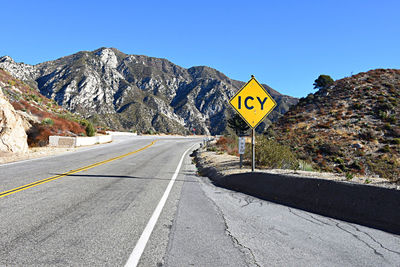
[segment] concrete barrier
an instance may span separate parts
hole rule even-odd
[[[73,137],[55,136],[49,136],[49,146],[56,147],[75,147],[76,141],[77,140]]]
[[[230,189],[248,194],[262,199],[331,217],[379,229],[397,234],[400,234],[400,190],[390,189],[367,185],[346,183],[328,180],[309,178],[294,177],[282,175],[262,173],[255,172],[218,177],[213,181],[218,185]]]
[[[49,136],[49,144],[50,146],[61,147],[75,147],[92,145],[97,144],[112,142],[112,138],[113,139],[111,135],[104,135],[104,136],[82,137],[76,137],[54,136]]]

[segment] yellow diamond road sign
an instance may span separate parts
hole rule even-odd
[[[252,128],[257,127],[260,122],[264,120],[267,116],[277,105],[275,101],[269,94],[263,86],[259,84],[257,80],[252,75],[252,78],[230,99],[229,103],[241,116],[248,124]]]

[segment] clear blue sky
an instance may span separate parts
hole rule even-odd
[[[301,1],[188,1],[99,1],[72,0],[66,1],[24,1],[14,0],[1,2],[1,12],[0,55],[9,55],[17,61],[34,64],[68,55],[83,50],[94,50],[100,47],[114,47],[128,54],[140,54],[168,59],[174,63],[186,67],[205,65],[218,69],[233,79],[247,81],[252,73],[260,81],[285,94],[299,97],[304,96],[313,91],[313,81],[321,74],[327,74],[337,79],[375,68],[400,68],[400,0],[352,1],[331,0]]]

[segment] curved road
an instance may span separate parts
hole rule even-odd
[[[146,137],[117,137],[114,143],[81,149],[77,152],[29,161],[0,165],[0,265],[10,266],[41,265],[72,266],[134,266],[137,260],[139,266],[372,266],[400,266],[400,240],[399,236],[286,207],[213,186],[206,178],[199,177],[189,155],[191,150],[201,142],[200,138]]]

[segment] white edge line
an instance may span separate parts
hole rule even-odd
[[[160,215],[168,197],[175,181],[178,175],[185,156],[187,152],[193,148],[196,144],[195,144],[189,148],[184,152],[172,177],[164,193],[152,215],[140,237],[128,260],[125,265],[125,267],[135,267],[137,266],[148,241]]]

